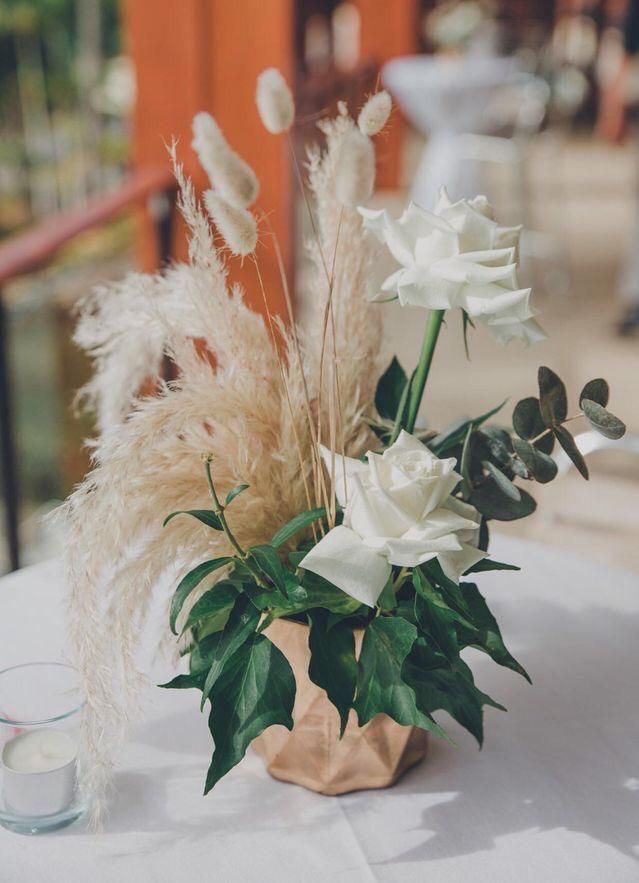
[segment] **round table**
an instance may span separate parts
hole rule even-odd
[[[456,57],[419,55],[394,59],[385,65],[382,72],[383,83],[393,95],[403,113],[419,132],[427,137],[427,143],[411,188],[411,197],[421,206],[430,209],[435,205],[441,185],[445,185],[452,199],[471,198],[483,191],[479,162],[460,155],[459,140],[461,135],[491,133],[493,124],[487,113],[490,107],[510,87],[523,79],[514,58],[483,56]]]
[[[577,557],[520,541],[496,538],[494,557],[522,565],[522,572],[480,574],[480,585],[501,625],[507,643],[531,674],[534,687],[475,651],[471,658],[479,686],[508,707],[509,714],[487,709],[485,749],[478,751],[472,739],[454,723],[445,720],[457,746],[432,741],[428,758],[390,790],[325,797],[270,779],[252,752],[205,799],[201,796],[210,750],[206,721],[192,691],[150,690],[144,721],[133,731],[116,776],[117,796],[104,833],[89,833],[80,822],[60,833],[27,839],[0,829],[0,883],[75,883],[112,881],[174,883],[178,880],[209,880],[224,883],[313,883],[317,881],[455,881],[597,883],[639,881],[639,580],[636,575],[595,566]],[[39,658],[63,659],[63,580],[59,563],[53,562],[25,569],[0,581],[0,663],[5,666]],[[167,662],[156,664],[154,679],[170,675]]]

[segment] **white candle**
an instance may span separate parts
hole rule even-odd
[[[71,805],[75,791],[77,743],[66,731],[52,729],[30,730],[7,741],[2,752],[3,784],[4,799],[7,807],[17,814],[29,816],[51,815],[62,811]]]

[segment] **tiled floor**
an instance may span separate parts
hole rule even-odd
[[[549,139],[536,146],[531,160],[532,224],[552,238],[557,258],[534,262],[528,269],[536,283],[546,283],[547,290],[537,287],[535,301],[550,339],[526,350],[515,343],[502,350],[482,329],[470,333],[471,361],[465,360],[460,322],[452,321],[441,337],[424,404],[424,416],[429,425],[440,427],[459,416],[477,414],[508,397],[507,416],[518,398],[536,393],[536,368],[543,363],[555,369],[565,381],[574,403],[585,380],[604,375],[611,384],[611,408],[627,421],[629,431],[639,433],[639,339],[620,339],[613,328],[620,308],[616,299],[616,281],[634,233],[637,150],[632,144],[616,149],[584,139],[573,140],[564,149]],[[639,570],[639,457],[617,453],[593,454],[589,484],[574,472],[548,486],[535,486],[539,511],[526,520],[500,526],[500,530],[568,548],[593,559]],[[388,356],[395,351],[408,369],[415,363],[421,340],[422,319],[418,311],[387,303],[379,308],[386,310],[387,332],[385,347]],[[383,202],[399,209],[407,195],[395,192],[380,195]],[[498,192],[509,192],[503,185]]]

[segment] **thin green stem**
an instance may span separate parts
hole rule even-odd
[[[445,311],[441,310],[432,310],[426,328],[419,361],[410,387],[407,415],[403,426],[407,432],[412,433],[415,425],[433,358]]]
[[[219,519],[225,534],[240,558],[244,561],[247,559],[247,554],[240,545],[231,530],[225,517],[224,508],[219,499],[212,479],[211,468],[211,460],[207,456],[204,461],[208,485],[214,502],[214,510]]]

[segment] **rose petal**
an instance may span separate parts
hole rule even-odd
[[[391,566],[383,557],[366,546],[357,534],[343,526],[337,526],[328,532],[300,563],[300,567],[315,573],[327,580],[350,596],[373,608],[391,574]]]

